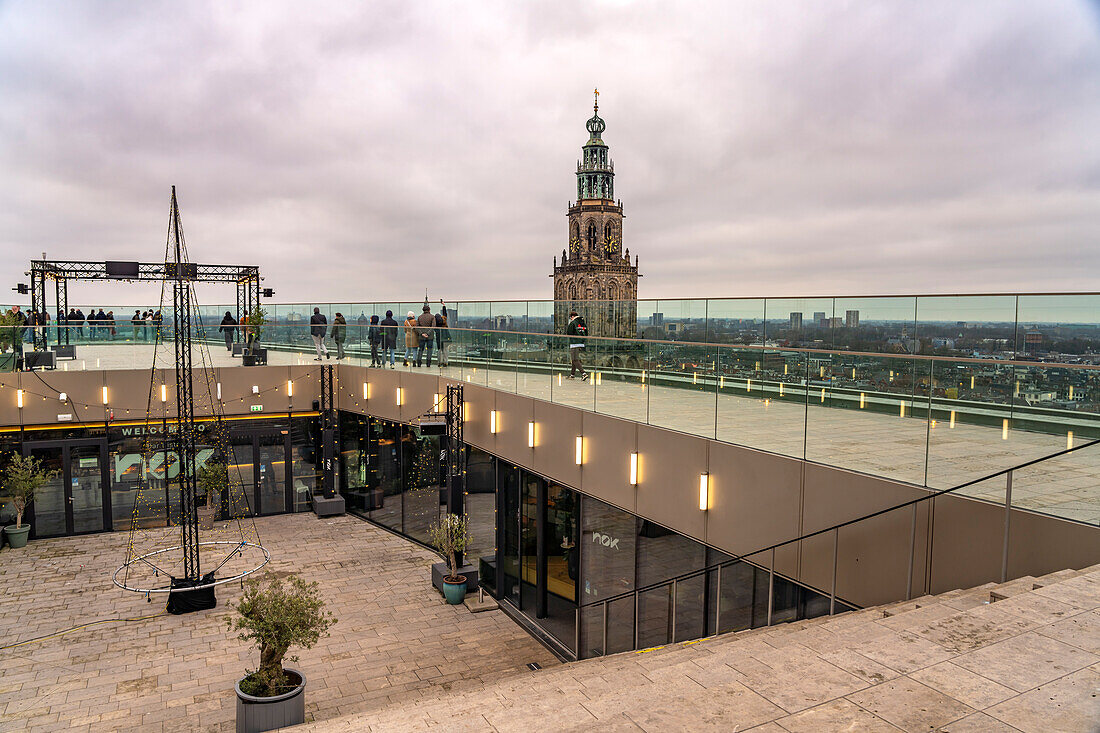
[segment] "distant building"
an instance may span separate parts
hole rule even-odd
[[[954,349],[955,345],[955,340],[948,338],[937,337],[932,339],[931,344],[933,348],[941,348]]]
[[[828,326],[832,328],[838,328],[842,327],[843,323],[842,319],[839,317],[833,317],[827,320]]]
[[[814,312],[814,321],[817,326],[823,328],[828,327],[828,323],[825,312]]]
[[[1024,349],[1026,353],[1034,353],[1041,350],[1043,342],[1043,334],[1039,331],[1032,330],[1025,333],[1024,340]]]
[[[859,310],[846,310],[845,325],[848,328],[859,328]]]
[[[789,316],[789,328],[792,330],[801,330],[802,326],[803,314],[800,312],[791,312]]]
[[[649,319],[649,325],[657,327],[663,327],[664,323],[664,313],[653,313]]]

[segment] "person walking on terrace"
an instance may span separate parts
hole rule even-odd
[[[370,317],[369,326],[367,330],[367,338],[369,342],[371,351],[371,367],[382,367],[383,365],[379,357],[379,349],[384,339],[381,327],[379,325],[379,317],[375,314]]]
[[[440,301],[440,312],[435,315],[435,332],[436,342],[439,358],[439,367],[447,367],[449,364],[447,353],[447,347],[451,339],[448,324],[447,308],[442,298]]]
[[[322,353],[325,358],[331,358],[324,341],[327,331],[327,318],[320,313],[319,307],[313,308],[313,314],[310,319],[310,331],[312,339],[314,343],[317,355],[315,361],[322,361]]]
[[[362,310],[360,316],[356,318],[357,334],[357,341],[361,344],[365,341],[369,340],[368,337],[369,330],[368,325],[368,319]]]
[[[416,361],[419,350],[420,338],[417,329],[417,319],[413,311],[409,311],[403,324],[403,328],[405,337],[405,353],[403,359],[403,366],[409,366],[410,362],[410,356],[414,366]]]
[[[584,369],[581,359],[581,354],[585,348],[585,341],[583,337],[587,337],[587,326],[583,318],[575,310],[570,312],[570,320],[566,330],[566,335],[572,337],[569,341],[569,348],[571,360],[571,370],[568,378],[573,380],[579,371],[583,380],[589,380],[589,373]]]
[[[137,342],[140,340],[143,321],[140,311],[136,309],[131,319],[133,337],[133,341]]]
[[[226,311],[218,330],[223,333],[227,350],[232,353],[233,344],[236,339],[237,328],[239,324],[230,311]]]
[[[338,312],[335,315],[332,330],[332,336],[337,348],[337,360],[341,360],[345,358],[344,347],[344,343],[346,339],[347,323],[342,313]]]
[[[432,314],[430,306],[425,302],[422,309],[422,314],[417,318],[419,342],[419,348],[417,354],[416,366],[421,368],[423,359],[426,355],[426,367],[431,368],[432,352],[435,336],[434,332],[435,318]]]
[[[389,364],[391,369],[395,369],[395,353],[398,335],[398,323],[393,317],[392,310],[386,310],[386,317],[381,323],[384,341],[383,356],[383,363],[387,354],[389,357]]]

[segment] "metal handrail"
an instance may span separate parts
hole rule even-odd
[[[733,556],[729,559],[645,586],[585,604],[578,605],[578,609],[613,602],[632,595],[646,592],[674,582],[688,579],[769,551],[773,553],[778,548],[831,532],[838,531],[845,527],[914,505],[1005,475],[1010,475],[1015,471],[1099,444],[1100,438],[1052,454],[1031,460],[949,488],[931,492],[923,496],[840,523],[747,553]],[[833,578],[835,591],[836,566],[834,558]]]

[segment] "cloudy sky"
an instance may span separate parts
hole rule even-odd
[[[1033,2],[587,2],[93,3],[0,0],[0,272],[14,285],[31,257],[156,260],[163,254],[170,186],[177,185],[191,260],[259,264],[278,301],[410,299],[430,293],[453,299],[549,297],[552,259],[566,244],[566,205],[575,193],[575,169],[596,85],[626,216],[624,244],[641,257],[640,297],[1100,290],[1100,3],[1048,0]],[[90,284],[97,300],[136,301]]]

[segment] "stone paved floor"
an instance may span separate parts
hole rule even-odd
[[[441,730],[456,731],[643,731],[704,730],[764,733],[825,733],[834,731],[988,733],[1095,733],[1100,730],[1100,566],[1082,572],[1062,571],[1040,579],[1027,578],[874,609],[577,662],[542,671],[525,680],[508,679],[431,698],[395,702],[385,709],[305,725],[302,733]],[[990,604],[993,591],[1008,598]]]
[[[318,720],[373,709],[397,699],[408,700],[511,676],[528,677],[527,662],[537,662],[548,669],[558,661],[499,610],[471,615],[464,607],[449,607],[429,584],[429,566],[436,556],[416,545],[350,516],[318,520],[312,513],[257,519],[259,533],[272,553],[271,572],[295,571],[319,582],[339,622],[315,649],[298,652],[308,683],[307,717]],[[247,667],[255,665],[255,652],[230,636],[225,628],[226,602],[239,596],[239,585],[218,588],[218,610],[130,623],[103,625],[0,652],[0,730],[233,730],[235,699],[231,686]],[[109,576],[125,556],[127,532],[35,541],[23,549],[0,551],[0,646],[48,634],[88,621],[156,614],[158,604],[113,587]]]
[[[946,488],[1066,449],[1068,436],[1009,429],[1006,439],[999,427],[966,424],[961,418],[954,427],[942,419],[931,427],[924,420],[866,411],[772,401],[709,391],[601,379],[599,384],[557,379],[549,374],[456,366],[432,372],[498,389],[677,430],[938,489]],[[1092,447],[1014,476],[1014,505],[1092,524],[1100,524],[1100,450]],[[60,363],[59,368],[117,368],[149,365],[153,347],[146,345],[114,344],[78,346],[79,361]],[[1004,502],[1004,477],[964,489],[963,495]],[[269,364],[313,364],[312,353],[269,351]],[[222,348],[212,347],[210,353],[215,367],[240,364]],[[345,363],[363,365],[361,357],[351,355]]]

